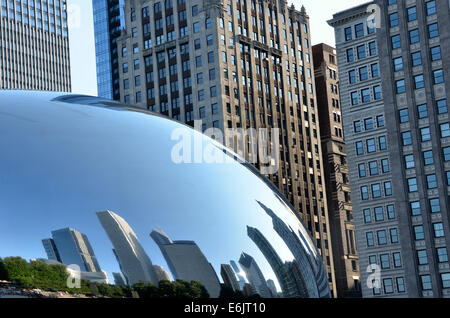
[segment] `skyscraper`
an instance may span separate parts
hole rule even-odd
[[[335,49],[325,44],[313,45],[314,67],[319,115],[319,119],[327,194],[328,212],[336,282],[336,293],[338,297],[360,296],[360,283],[354,224],[351,203],[348,166],[344,140],[342,115],[338,90],[339,82]]]
[[[2,0],[1,7],[0,31],[2,35],[0,41],[0,68],[1,78],[0,89],[14,89],[37,90],[71,92],[70,62],[66,0],[35,0],[31,1],[21,0]]]
[[[306,282],[302,281],[302,288],[299,290],[293,280],[295,275],[292,275],[288,269],[288,266],[282,262],[280,258],[270,243],[258,229],[247,226],[247,231],[248,235],[258,247],[264,256],[274,272],[281,286],[282,292],[285,298],[292,298],[307,297],[301,293],[305,290],[305,283]]]
[[[236,276],[241,290],[243,290],[246,283],[246,281],[242,271],[241,270],[234,260],[232,260],[231,259],[230,264]]]
[[[270,298],[271,294],[266,282],[266,280],[263,275],[258,265],[253,257],[243,252],[240,257],[239,262],[242,268],[246,274],[247,279],[254,290],[259,295],[264,298]]]
[[[132,285],[140,281],[149,282],[158,285],[159,280],[154,270],[152,262],[141,245],[136,234],[130,226],[125,220],[115,213],[110,211],[105,211],[103,212],[97,212],[97,216],[101,224],[114,247],[113,251],[119,263],[122,272],[126,279],[128,285]]]
[[[241,289],[239,284],[236,278],[236,276],[231,266],[227,264],[221,264],[221,275],[225,285],[233,289],[233,291],[240,291]]]
[[[50,238],[46,238],[48,239],[43,239],[42,242],[43,245],[46,253],[49,260],[52,260],[57,261],[61,263],[62,262],[57,249],[55,245],[54,240]]]
[[[202,121],[201,131],[211,128],[242,130],[248,133],[253,129],[268,129],[268,140],[275,140],[275,146],[260,145],[259,149],[271,154],[273,161],[257,157],[252,137],[244,134],[234,138],[228,134],[222,142],[252,163],[270,179],[294,206],[298,216],[305,222],[321,252],[330,284],[330,289],[334,289],[334,273],[330,240],[318,118],[309,23],[309,18],[304,8],[298,11],[284,0],[271,2],[252,0],[239,1],[227,0],[198,0],[186,2],[185,0],[141,1],[129,0],[124,5],[125,28],[117,42],[119,71],[120,101],[131,104],[160,113],[193,126],[195,120]]]
[[[160,249],[169,267],[174,279],[181,279],[189,282],[192,281],[197,281],[203,284],[212,298],[217,298],[220,294],[220,283],[216,273],[212,266],[195,242],[191,241],[173,241],[164,233],[157,230],[153,230],[150,235],[153,239]]]
[[[444,53],[450,50],[450,18],[448,1],[403,1],[397,0],[377,1],[336,13],[329,22],[335,29],[342,109],[352,192],[352,198],[362,282],[366,282],[370,272],[365,272],[368,265],[381,269],[380,286],[362,284],[363,297],[442,297],[450,295],[450,278],[448,258],[449,233],[450,135],[448,108],[450,85],[450,55]]]
[[[83,272],[100,272],[101,270],[87,236],[71,228],[63,229],[52,231],[52,239],[43,239],[42,242],[45,250],[49,259],[58,261],[66,265],[78,265]]]
[[[97,72],[97,80],[98,96],[105,98],[118,100],[120,99],[119,82],[119,75],[118,52],[116,41],[124,25],[124,15],[123,8],[125,0],[93,0],[94,27],[95,41]]]
[[[114,284],[118,286],[125,286],[127,285],[126,280],[122,273],[114,272],[112,273],[114,280]]]

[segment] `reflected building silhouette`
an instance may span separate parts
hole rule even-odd
[[[256,293],[258,293],[261,297],[266,298],[270,298],[271,294],[268,287],[267,288],[266,280],[264,277],[262,272],[253,257],[243,252],[239,260],[239,263],[244,271],[247,279],[254,289]]]
[[[266,282],[269,289],[272,295],[272,298],[276,298],[278,297],[278,293],[274,282],[272,279],[268,279],[267,282]]]
[[[78,265],[83,272],[100,272],[101,270],[91,245],[86,235],[70,228],[66,228],[52,231],[52,238],[43,239],[42,242],[47,255],[48,259],[56,261],[66,265]]]
[[[141,245],[135,233],[128,223],[125,220],[115,213],[110,211],[105,211],[96,213],[99,220],[114,247],[113,252],[117,260],[128,285],[132,285],[140,281],[151,282],[158,286],[159,281],[154,270],[152,262]]]
[[[230,264],[236,276],[241,290],[243,290],[246,283],[246,280],[243,274],[244,272],[242,271],[234,260],[232,260],[231,259]]]
[[[240,291],[241,289],[239,284],[236,278],[236,276],[231,266],[227,264],[221,264],[221,275],[224,282],[226,286],[230,287],[234,291]]]
[[[254,242],[258,247],[268,262],[275,274],[277,278],[282,290],[283,296],[287,298],[291,298],[306,297],[304,293],[304,289],[302,287],[300,290],[296,287],[299,285],[294,282],[295,277],[290,273],[290,266],[289,262],[283,263],[281,259],[273,247],[270,243],[258,229],[247,226],[247,231],[248,235]],[[274,295],[277,295],[276,291]]]
[[[160,249],[168,265],[174,279],[181,279],[187,281],[198,281],[206,288],[210,296],[210,297],[217,298],[220,294],[220,282],[214,269],[200,249],[194,241],[172,241],[164,232],[153,229],[150,235],[153,239]]]
[[[268,215],[272,218],[273,228],[283,240],[293,255],[297,263],[302,270],[298,274],[298,278],[297,283],[300,283],[304,286],[300,289],[308,291],[305,297],[317,298],[320,297],[331,297],[327,277],[323,265],[320,261],[316,261],[315,254],[309,247],[307,240],[299,230],[297,235],[294,230],[280,219],[272,210],[259,201],[256,201]]]
[[[167,281],[171,281],[170,277],[167,271],[165,271],[163,267],[158,265],[153,265],[153,267],[157,276],[159,281],[165,280]]]
[[[114,272],[112,273],[114,280],[114,284],[118,286],[125,286],[127,285],[126,280],[122,273]]]

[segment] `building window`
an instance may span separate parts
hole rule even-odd
[[[445,124],[440,124],[440,128],[441,138],[445,138],[450,136],[450,124],[448,123],[443,123]]]
[[[347,41],[352,40],[352,28],[350,27],[348,27],[344,29],[345,36],[345,40]]]
[[[359,176],[360,178],[365,177],[366,177],[366,173],[365,164],[363,163],[359,164],[358,163]]]
[[[437,238],[444,237],[444,232],[443,223],[434,223],[433,225],[434,233],[434,237]]]
[[[359,121],[354,121],[354,132],[357,133],[361,132],[362,130],[361,122]]]
[[[385,183],[384,181],[384,188],[385,196],[391,196],[392,194],[392,185],[390,181],[386,181]]]
[[[399,71],[403,70],[403,58],[401,57],[400,57],[393,59],[394,72],[395,71]]]
[[[378,63],[374,63],[376,64],[371,64],[371,73],[373,78],[378,77],[379,75],[379,68]]]
[[[421,215],[421,211],[420,202],[418,201],[414,201],[416,202],[412,202],[410,203],[411,211],[411,215],[414,216]]]
[[[429,117],[428,116],[427,104],[421,104],[423,105],[419,105],[417,106],[418,112],[418,118],[420,119]]]
[[[441,212],[440,203],[439,199],[437,198],[435,199],[431,199],[429,200],[430,208],[431,212],[434,213]]]
[[[430,290],[432,289],[431,276],[429,275],[424,275],[420,276],[421,280],[422,290]]]
[[[382,207],[375,207],[374,210],[375,217],[375,221],[380,222],[378,221],[382,221],[384,220],[384,216],[383,209]]]
[[[439,84],[444,82],[444,77],[443,70],[441,69],[437,70],[434,70],[433,73],[433,78],[434,84]]]
[[[387,239],[386,230],[381,230],[377,231],[377,237],[378,245],[386,245],[387,243]]]
[[[413,227],[415,238],[415,240],[424,240],[424,230],[422,225],[418,225]]]
[[[417,8],[414,6],[407,9],[407,16],[408,18],[407,17],[408,22],[412,21],[417,20]]]
[[[429,127],[425,127],[420,129],[421,139],[422,142],[430,141],[431,139],[431,134],[430,129]]]
[[[399,117],[400,123],[410,122],[409,121],[409,113],[407,108],[399,110]]]
[[[396,49],[401,48],[401,42],[400,35],[396,35],[391,37],[392,49]]]
[[[372,118],[368,118],[364,119],[364,122],[365,130],[370,130],[374,128],[374,123]]]
[[[437,1],[434,0],[426,2],[426,15],[428,16],[434,14],[436,14],[436,2]]]
[[[369,162],[369,171],[371,176],[376,175],[380,174],[379,173],[377,161],[373,161]]]
[[[397,94],[401,94],[406,92],[405,80],[401,79],[403,80],[399,80],[395,82],[396,84],[396,92]]]
[[[389,23],[390,27],[393,27],[398,26],[399,22],[399,20],[398,13],[396,12],[389,15]]]
[[[356,154],[358,155],[362,155],[364,152],[363,143],[360,141],[358,141],[354,144],[356,144]]]
[[[424,161],[424,165],[430,165],[434,164],[433,152],[430,150],[431,151],[427,151],[423,152]]]
[[[361,189],[361,199],[363,200],[367,200],[369,199],[369,195],[368,188],[367,186],[362,186]]]
[[[376,43],[374,40],[373,42],[369,42],[369,52],[370,56],[373,56],[377,54]]]
[[[376,151],[375,139],[371,138],[372,139],[367,139],[366,144],[367,142],[367,151],[368,153],[372,153]]]
[[[441,50],[440,46],[434,46],[436,47],[432,47],[430,50],[431,59],[432,61],[441,60],[442,56],[441,55]]]
[[[365,45],[359,45],[361,46],[357,46],[357,55],[358,59],[362,59],[366,57],[366,50]]]
[[[441,100],[436,101],[437,109],[438,114],[443,114],[448,112],[447,104],[447,100],[445,99]]]
[[[397,288],[397,292],[400,293],[404,293],[406,291],[404,279],[403,277],[397,277],[396,280]]]
[[[347,49],[346,54],[347,52],[346,56],[347,54],[347,62],[353,62],[354,60],[354,56],[353,49]]]
[[[374,246],[374,239],[373,232],[367,232],[366,234],[366,238],[367,246],[370,247]]]
[[[408,155],[404,156],[405,164],[406,169],[411,169],[415,167],[415,164],[414,157],[411,153],[411,155]]]
[[[380,257],[380,261],[381,269],[390,269],[390,261],[389,254],[381,254]]]
[[[450,288],[450,273],[443,273],[441,274],[442,288],[446,289],[444,288]]]
[[[370,223],[372,222],[371,217],[371,213],[370,209],[364,209],[363,211],[364,223]]]
[[[420,43],[420,36],[418,28],[413,30],[409,31],[410,44]]]
[[[378,138],[379,142],[379,149],[381,150],[385,150],[387,149],[387,145],[386,138],[385,136],[381,136]]]
[[[352,92],[351,95],[351,99],[353,107],[354,105],[358,105],[359,101],[358,94],[358,92]]]
[[[409,131],[405,132],[403,132],[402,135],[402,142],[403,146],[407,146],[412,144],[412,141],[411,132]]]
[[[444,161],[450,161],[450,147],[447,147],[443,148],[443,153]]]
[[[384,115],[378,115],[376,118],[377,122],[377,126],[378,128],[383,127],[385,126]]]
[[[436,249],[438,258],[438,262],[441,263],[448,262],[448,257],[447,248],[445,247],[441,247],[443,248],[438,248]]]
[[[389,219],[395,219],[395,212],[394,205],[390,205],[386,206],[386,207],[388,218]]]
[[[364,30],[363,23],[360,23],[355,25],[355,37],[358,38],[363,37],[364,35]]]
[[[407,179],[408,186],[408,190],[410,193],[413,192],[417,192],[418,190],[417,179],[415,178],[411,178]]]
[[[401,254],[400,252],[394,252],[393,254],[394,268],[398,268],[402,267]]]
[[[419,51],[411,54],[412,61],[412,65],[413,67],[422,65],[422,61],[421,52]]]
[[[435,23],[428,25],[428,34],[429,38],[431,38],[438,37],[439,35],[438,23]]]
[[[425,250],[418,250],[417,253],[417,260],[419,265],[424,265],[428,264],[427,251]]]
[[[418,75],[414,76],[415,89],[419,89],[424,88],[424,76],[421,74],[422,75]]]

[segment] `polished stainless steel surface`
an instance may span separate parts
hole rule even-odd
[[[26,259],[48,258],[41,239],[51,238],[52,231],[68,228],[78,232],[81,241],[86,243],[85,249],[112,280],[114,272],[122,272],[131,284],[141,279],[155,282],[158,278],[153,265],[160,265],[174,279],[199,280],[213,297],[217,297],[225,280],[232,287],[240,286],[266,297],[329,297],[327,279],[320,256],[305,228],[295,215],[290,205],[268,181],[249,165],[233,158],[234,154],[228,151],[226,155],[221,145],[186,126],[154,114],[93,97],[31,92],[1,91],[0,99],[0,257],[20,256]],[[189,137],[193,156],[197,142],[215,156],[225,155],[226,161],[213,163],[177,163],[173,156],[180,150],[180,141],[173,136]]]

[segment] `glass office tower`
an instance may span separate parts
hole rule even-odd
[[[124,26],[124,16],[123,12],[124,0],[93,0],[94,24],[97,72],[97,77],[98,95],[105,98],[118,100],[120,99],[118,63],[118,58],[116,40]]]

